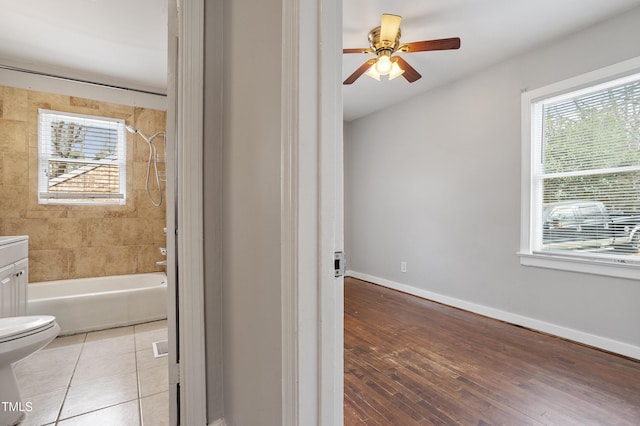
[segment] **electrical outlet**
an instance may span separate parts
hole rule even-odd
[[[401,272],[406,273],[407,271],[407,263],[406,261],[402,261],[400,264],[400,266]]]

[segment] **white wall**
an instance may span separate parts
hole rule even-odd
[[[221,195],[222,187],[223,117],[223,64],[221,60],[220,41],[224,34],[222,10],[222,1],[209,1],[204,3],[206,24],[204,54],[204,75],[206,80],[204,90],[204,136],[203,153],[204,159],[203,184],[203,227],[204,285],[206,362],[207,416],[209,424],[224,417],[223,402],[223,354],[222,247],[222,210]]]
[[[219,50],[223,66],[222,231],[222,269],[224,417],[227,425],[282,425],[282,386],[280,232],[280,181],[281,67],[282,7],[279,1],[224,0],[223,5],[224,39]],[[266,40],[272,49],[257,49],[256,44]]]
[[[520,56],[376,114],[345,124],[346,236],[348,243],[348,268],[358,275],[421,294],[435,297],[474,310],[579,339],[638,357],[640,353],[640,283],[635,281],[520,266],[518,257],[520,226],[520,110],[521,91],[542,86],[640,55],[640,12],[640,7],[626,14]],[[407,273],[400,273],[400,261],[408,262]]]

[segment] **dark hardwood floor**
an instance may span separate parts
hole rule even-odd
[[[344,399],[345,425],[451,425],[640,425],[640,362],[615,355],[422,299],[348,277],[345,281],[345,302]]]

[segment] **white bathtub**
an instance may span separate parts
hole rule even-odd
[[[32,283],[28,285],[27,315],[54,315],[61,328],[60,334],[71,334],[147,322],[166,318],[167,308],[167,283],[166,274],[154,273],[100,277]]]

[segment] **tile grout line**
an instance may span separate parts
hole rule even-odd
[[[56,417],[55,424],[57,426],[60,421],[60,417],[68,395],[70,388],[72,382],[82,353],[84,349],[84,345],[85,345],[88,333],[84,333],[84,338],[82,342],[82,345],[77,357],[73,370],[66,388],[64,397],[59,409]]]
[[[143,396],[141,392],[142,391],[141,386],[140,367],[137,361],[138,361],[139,352],[146,350],[144,346],[138,347],[138,333],[134,325],[134,340],[136,359],[136,374],[138,390],[139,400],[140,422],[141,426],[145,425],[143,410],[143,399],[148,398],[163,393],[164,391],[155,392],[151,394]],[[141,331],[140,334],[143,334],[147,332],[152,333],[158,330],[154,329],[155,330]],[[151,349],[153,352],[153,342],[149,342],[151,343]]]
[[[130,400],[116,403],[103,407],[80,413],[74,415],[61,420],[59,421],[67,421],[67,420],[83,416],[92,413],[115,407],[129,403],[133,401],[137,401],[137,399],[132,399]],[[55,424],[58,424],[59,420],[58,422]]]
[[[136,371],[136,386],[138,390],[136,398],[130,400],[112,404],[107,406],[98,408],[85,412],[79,413],[64,419],[60,418],[63,409],[70,389],[71,383],[75,376],[78,365],[86,344],[89,332],[87,332],[82,343],[82,347],[77,359],[70,379],[66,389],[64,398],[58,413],[58,415],[54,425],[58,425],[60,421],[63,421],[84,415],[104,409],[114,407],[123,404],[131,402],[135,400],[140,401],[140,393],[138,383],[137,354],[135,344],[135,334],[133,334],[134,342],[134,355]]]
[[[134,342],[135,361],[136,375],[136,384],[137,388],[138,402],[139,422],[140,426],[144,426],[142,403],[141,389],[140,382],[138,361],[137,334],[135,324],[133,328]]]

